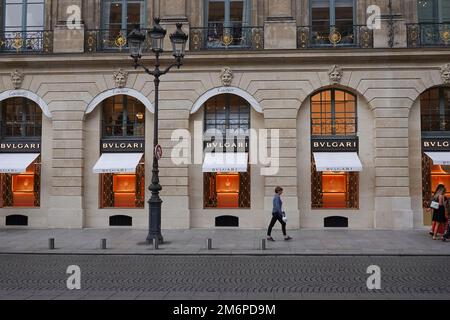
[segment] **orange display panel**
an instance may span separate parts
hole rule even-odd
[[[217,193],[239,192],[239,174],[232,174],[234,175],[229,174],[225,175],[226,174],[218,174],[216,178],[216,189]]]
[[[238,208],[239,206],[239,193],[218,193],[217,196],[217,207],[220,208]]]
[[[34,175],[13,175],[12,180],[12,191],[15,192],[33,192],[34,190]]]
[[[324,173],[322,176],[322,191],[325,193],[346,193],[346,174],[337,174],[329,173],[331,174]]]
[[[322,198],[323,204],[323,208],[345,208],[347,207],[346,200],[346,193],[324,193]]]
[[[133,193],[115,193],[114,196],[114,206],[117,207],[128,208],[135,207],[135,194]]]
[[[14,192],[13,195],[13,206],[16,207],[34,207],[35,205],[35,200],[34,193],[26,192],[27,193],[19,192]]]
[[[113,189],[114,193],[135,193],[136,187],[136,175],[114,175],[113,180]]]

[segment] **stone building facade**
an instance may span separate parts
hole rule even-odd
[[[190,35],[184,66],[165,75],[160,85],[159,139],[164,151],[160,164],[163,206],[162,227],[171,229],[212,228],[220,225],[218,218],[226,216],[237,218],[239,228],[264,228],[270,219],[273,191],[278,184],[284,187],[284,208],[289,214],[289,228],[320,228],[342,224],[353,229],[407,229],[425,227],[428,218],[423,209],[433,184],[425,168],[423,136],[443,141],[442,148],[429,151],[446,153],[445,112],[438,117],[445,125],[428,135],[423,134],[424,93],[437,88],[447,97],[450,40],[449,9],[444,2],[430,0],[437,15],[434,20],[425,20],[428,12],[421,12],[422,1],[358,0],[354,1],[272,0],[224,1],[186,0],[136,0],[137,6],[128,6],[131,1],[69,0],[42,0],[44,18],[41,27],[33,30],[24,22],[19,32],[8,27],[8,17],[15,12],[7,0],[2,0],[3,29],[0,52],[0,99],[4,110],[9,99],[21,98],[34,102],[42,111],[40,150],[39,204],[31,207],[4,205],[0,209],[0,227],[63,228],[105,227],[123,224],[112,223],[111,216],[130,218],[134,228],[147,228],[149,191],[145,187],[140,195],[145,201],[134,208],[113,208],[101,205],[102,178],[92,170],[103,153],[99,147],[105,127],[102,107],[108,99],[126,99],[128,104],[141,104],[135,117],[145,118],[145,135],[139,136],[145,145],[143,184],[150,184],[153,151],[152,138],[154,103],[153,79],[134,67],[127,51],[126,36],[130,24],[123,21],[125,7],[129,9],[128,19],[137,19],[142,28],[151,28],[153,16],[159,16],[168,33],[173,32],[176,22],[183,22],[183,30]],[[213,209],[205,205],[206,176],[200,164],[175,164],[169,156],[177,142],[171,139],[174,128],[195,131],[195,123],[206,123],[205,107],[209,100],[220,104],[225,93],[249,108],[249,122],[252,129],[280,129],[280,171],[274,176],[262,176],[259,169],[264,165],[251,165],[247,176],[249,205]],[[317,184],[325,185],[326,181],[315,173],[312,148],[313,129],[312,110],[321,92],[328,92],[334,97],[345,94],[345,104],[355,105],[356,122],[346,128],[358,139],[358,154],[363,168],[353,180],[349,174],[345,183],[357,195],[352,206],[323,206],[324,192]],[[366,24],[373,12],[366,10],[371,4],[381,7],[380,27],[372,30]],[[231,83],[222,83],[221,72],[226,66],[233,73]],[[78,7],[81,19],[80,25],[74,27],[73,15]],[[153,65],[153,55],[149,52],[142,60],[147,66]],[[161,60],[164,65],[171,63],[173,59],[168,52]],[[321,196],[322,205],[314,206],[317,193]],[[331,98],[334,109],[342,102],[336,98]],[[239,27],[235,28],[236,16],[241,18]],[[111,20],[118,11],[122,18]],[[441,109],[446,110],[448,98]],[[322,104],[330,98],[320,98]]]

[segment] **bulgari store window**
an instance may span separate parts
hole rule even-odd
[[[1,190],[0,207],[40,207],[40,184],[41,166],[40,159],[42,120],[42,111],[36,103],[26,98],[18,97],[7,99],[1,102],[1,121],[0,125],[1,129],[0,152],[0,186]]]
[[[450,88],[441,87],[431,89],[422,94],[420,98],[421,119],[422,141],[422,181],[423,207],[428,208],[431,200],[432,194],[439,184],[445,184],[447,191],[450,191]],[[431,223],[429,214],[424,214],[425,225]]]
[[[144,163],[145,121],[145,106],[140,102],[132,97],[124,95],[119,95],[106,99],[102,104],[102,137],[100,143],[100,148],[101,156],[95,165],[93,171],[100,174],[100,208],[144,208],[144,203],[145,167]]]
[[[219,209],[236,208],[250,208],[250,171],[248,153],[248,141],[250,125],[250,106],[245,100],[238,96],[229,94],[223,94],[212,98],[205,103],[204,122],[204,146],[205,156],[203,165],[204,181],[203,191],[204,195],[204,208],[215,208]],[[234,130],[234,134],[230,134],[230,130]]]
[[[349,92],[337,89],[328,89],[319,92],[312,96],[311,101],[311,148],[312,152],[311,187],[312,209],[359,209],[359,171],[362,171],[362,165],[358,155],[357,118],[357,97]]]

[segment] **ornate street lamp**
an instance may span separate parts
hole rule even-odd
[[[160,77],[169,72],[171,68],[175,67],[180,68],[185,54],[185,49],[188,37],[182,30],[182,23],[176,24],[177,29],[170,37],[176,62],[170,65],[163,70],[160,69],[160,56],[163,52],[164,39],[166,35],[166,30],[161,27],[159,18],[154,18],[154,27],[147,33],[151,40],[151,48],[155,56],[155,64],[153,70],[148,69],[139,61],[142,57],[146,41],[146,34],[140,30],[138,25],[129,35],[128,40],[131,57],[133,58],[135,70],[138,66],[144,69],[146,73],[154,77],[155,93],[154,133],[154,140],[152,180],[149,189],[152,194],[149,202],[149,232],[147,238],[147,242],[153,242],[156,238],[160,244],[164,241],[161,232],[161,207],[162,201],[159,195],[162,188],[159,182],[159,168],[157,151],[158,141],[158,119],[159,89]]]

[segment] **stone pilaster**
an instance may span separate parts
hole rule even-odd
[[[186,229],[190,228],[190,217],[188,191],[188,164],[177,165],[172,160],[172,149],[179,142],[171,141],[173,131],[177,129],[184,129],[189,130],[189,109],[179,109],[180,105],[167,101],[160,101],[159,120],[159,143],[163,149],[163,158],[159,161],[160,169],[160,182],[163,188],[161,192],[161,197],[163,201],[162,210],[162,228],[181,229]]]
[[[275,175],[265,176],[265,202],[264,210],[270,213],[272,209],[272,201],[275,187],[280,186],[284,189],[283,199],[284,199],[283,207],[289,216],[289,228],[298,229],[300,225],[299,208],[298,204],[297,161],[297,120],[296,122],[297,108],[293,105],[291,109],[286,101],[272,101],[273,105],[284,105],[284,109],[268,109],[264,110],[264,116],[265,128],[269,130],[269,135],[271,129],[279,129],[279,171]]]
[[[410,188],[409,165],[409,119],[409,107],[400,104],[391,106],[383,106],[387,101],[383,99],[379,99],[372,103],[375,120],[375,209],[374,226],[378,229],[408,229],[413,228],[413,213],[411,203]],[[396,99],[391,99],[390,104],[394,103]]]
[[[266,20],[264,29],[265,49],[295,49],[297,45],[296,39],[297,29],[296,21],[292,16],[292,4],[291,0],[272,0],[268,2],[269,6],[269,15]]]
[[[84,26],[82,18],[83,2],[82,0],[59,0],[57,3],[57,24],[54,29],[54,36],[53,51],[56,53],[80,53],[84,51]],[[74,20],[74,19],[77,14],[79,14],[80,22]],[[76,26],[72,23],[77,22]]]
[[[54,103],[52,115],[53,139],[52,177],[51,192],[51,203],[48,217],[49,227],[79,228],[83,227],[84,214],[83,193],[83,164],[84,160],[83,149],[84,138],[83,123],[84,111],[75,103],[65,103]]]

